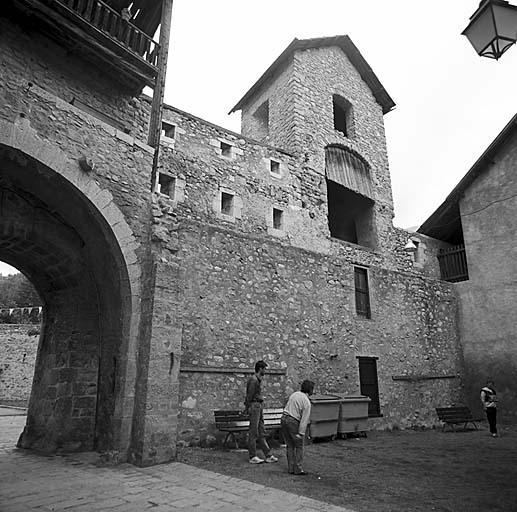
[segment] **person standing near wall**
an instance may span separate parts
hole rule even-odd
[[[498,436],[497,429],[497,395],[495,389],[493,380],[488,379],[486,386],[482,388],[481,393],[481,401],[485,410],[487,418],[489,425],[490,432],[494,438]]]
[[[247,386],[245,404],[245,410],[249,415],[248,449],[249,455],[249,462],[254,464],[277,462],[278,458],[271,454],[271,450],[266,440],[266,435],[263,416],[263,398],[261,390],[261,384],[268,364],[261,360],[256,362],[254,375],[248,379]],[[262,459],[257,456],[257,443],[263,452],[265,458]]]
[[[305,475],[303,468],[303,455],[305,432],[310,420],[311,404],[309,396],[313,394],[315,383],[309,380],[303,380],[300,391],[292,393],[284,409],[281,424],[281,431],[286,444],[288,473],[298,475]]]

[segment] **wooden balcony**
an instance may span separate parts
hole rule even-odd
[[[118,72],[120,82],[128,85],[136,91],[146,86],[153,87],[157,73],[157,64],[159,49],[159,44],[149,35],[132,23],[120,13],[101,0],[8,0],[23,12],[37,18],[44,26],[45,33],[57,40],[61,44],[75,49],[79,46],[85,58],[98,63],[102,61],[102,66],[113,74]]]
[[[442,279],[449,282],[457,282],[464,281],[469,279],[467,263],[464,244],[444,249],[440,249],[438,257],[441,275]]]

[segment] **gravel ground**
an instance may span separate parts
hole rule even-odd
[[[492,438],[482,422],[479,429],[453,433],[438,430],[383,432],[370,432],[367,438],[354,438],[309,444],[306,448],[304,469],[308,474],[304,476],[289,475],[286,471],[285,448],[277,446],[273,452],[280,457],[279,463],[255,465],[248,464],[247,454],[244,450],[185,448],[180,449],[178,461],[309,497],[362,512],[422,512],[426,511],[469,512],[517,512],[517,427],[500,428],[500,438]]]

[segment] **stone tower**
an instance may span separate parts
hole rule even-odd
[[[370,67],[347,35],[305,40],[294,40],[231,111],[242,110],[242,133],[261,142],[286,149],[301,158],[306,166],[325,176],[325,185],[321,195],[327,199],[330,236],[384,252],[384,242],[393,219],[393,205],[387,155],[383,118],[395,105]]]

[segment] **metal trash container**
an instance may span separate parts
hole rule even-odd
[[[357,433],[359,432],[364,433],[368,430],[367,426],[368,414],[368,405],[371,400],[369,397],[360,395],[356,396],[350,396],[345,394],[337,393],[336,394],[340,399],[340,405],[338,425],[337,430],[338,434]]]
[[[336,436],[337,434],[340,404],[341,399],[337,396],[316,394],[309,397],[312,403],[310,419],[310,436],[313,438]]]

